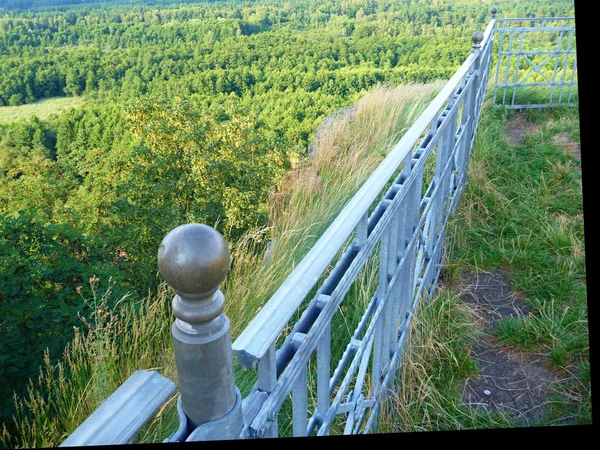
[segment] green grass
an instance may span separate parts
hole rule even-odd
[[[506,88],[506,91],[499,89],[496,95],[496,103],[501,105],[504,97],[504,104],[509,105],[526,105],[543,104],[564,105],[578,102],[578,88],[576,84],[571,90],[571,86],[562,87],[562,92],[560,86],[556,87],[544,86],[525,86],[514,88]],[[512,99],[514,93],[514,102]]]
[[[456,365],[470,354],[475,319],[466,317],[461,303],[450,282],[458,280],[462,271],[488,271],[500,269],[509,274],[512,287],[531,312],[526,317],[506,318],[500,321],[494,338],[501,345],[543,355],[558,373],[557,380],[549,385],[551,408],[535,425],[578,424],[591,423],[591,396],[582,197],[579,162],[568,149],[579,142],[579,125],[577,108],[527,111],[526,117],[541,126],[540,131],[529,135],[519,145],[511,145],[505,136],[507,121],[511,113],[500,107],[486,107],[483,112],[469,166],[469,180],[455,216],[450,220],[447,237],[447,257],[444,273],[450,281],[438,297],[416,316],[418,323],[413,329],[413,349],[403,362],[403,380],[398,395],[388,406],[389,413],[380,421],[380,431],[407,431],[522,426],[508,416],[470,411],[459,401],[464,382],[460,377],[466,373]],[[442,319],[438,312],[441,308],[449,312]],[[453,342],[455,347],[442,344]]]
[[[470,349],[475,341],[476,326],[468,310],[449,289],[434,298],[426,305],[420,304],[414,317],[408,344],[401,369],[401,381],[396,393],[384,407],[379,421],[378,432],[389,433],[505,427],[514,426],[513,422],[508,415],[500,413],[486,413],[472,409],[461,403],[459,393],[463,390],[465,377],[473,377],[478,375],[477,363],[470,357]]]
[[[30,104],[26,104],[18,106],[6,106],[0,107],[0,123],[5,123],[28,119],[32,116],[36,116],[40,119],[44,120],[55,114],[58,115],[64,110],[71,107],[76,107],[82,105],[85,101],[83,97],[56,97],[46,99]]]

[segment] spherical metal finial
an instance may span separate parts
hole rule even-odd
[[[173,287],[179,296],[187,300],[195,300],[209,297],[217,290],[224,279],[229,269],[230,259],[229,249],[225,240],[221,234],[207,225],[194,223],[179,226],[171,231],[163,238],[158,251],[158,265],[160,273],[168,284]]]
[[[492,7],[494,8],[491,8],[491,12],[492,18],[495,18],[497,12],[497,8],[496,7]]]
[[[473,46],[475,48],[479,48],[484,36],[483,32],[479,31],[476,31],[472,36]]]

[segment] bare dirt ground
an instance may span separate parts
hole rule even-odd
[[[560,133],[556,135],[553,138],[556,143],[560,145],[564,148],[569,152],[579,159],[581,159],[581,151],[580,147],[578,143],[572,140],[568,133]]]
[[[518,145],[522,143],[524,137],[529,134],[538,133],[541,129],[540,125],[527,120],[525,112],[515,112],[506,124],[506,137],[511,145]]]
[[[489,273],[483,272],[463,275],[461,290],[461,299],[469,306],[481,328],[477,344],[473,349],[474,356],[478,363],[480,374],[479,378],[466,380],[462,396],[463,402],[474,408],[484,408],[490,411],[503,411],[523,421],[525,425],[533,421],[544,412],[548,404],[547,395],[548,384],[556,379],[556,374],[541,356],[497,344],[493,337],[497,320],[509,317],[526,316],[529,312],[525,304],[512,293],[510,284],[503,273],[496,271]]]
[[[526,113],[522,111],[514,113],[507,122],[506,127],[506,137],[511,145],[518,145],[522,143],[524,137],[530,134],[539,133],[541,129],[540,125],[526,119]],[[553,138],[556,143],[560,145],[573,155],[579,159],[581,159],[581,150],[579,144],[573,140],[571,138],[568,133],[559,133]]]

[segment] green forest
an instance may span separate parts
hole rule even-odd
[[[9,424],[14,413],[14,392],[23,397],[29,379],[37,376],[47,348],[49,359],[58,358],[84,316],[89,315],[92,285],[111,290],[113,299],[140,297],[156,289],[160,282],[155,255],[162,237],[177,225],[200,221],[215,227],[231,242],[267,222],[269,196],[278,188],[285,173],[310,157],[308,149],[316,130],[328,115],[354,102],[358,95],[376,86],[448,80],[471,50],[471,34],[486,27],[492,5],[505,17],[573,16],[572,0],[286,0],[176,1],[164,0],[4,0],[0,8],[0,420]],[[2,120],[3,108],[35,104],[58,97],[78,98],[78,104],[43,118],[33,116],[10,122]]]

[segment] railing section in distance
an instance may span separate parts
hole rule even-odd
[[[573,17],[557,17],[555,18],[498,18],[498,26],[495,31],[497,44],[497,62],[495,74],[494,101],[511,109],[538,108],[564,106],[578,106],[577,73],[577,59],[575,41],[575,23]]]
[[[394,388],[413,317],[420,301],[430,300],[442,268],[446,223],[455,210],[467,180],[468,163],[487,86],[496,24],[495,7],[486,31],[473,34],[473,50],[453,76],[385,158],[238,338],[231,344],[229,320],[224,312],[225,300],[219,287],[229,268],[229,246],[217,231],[203,224],[183,224],[166,235],[158,250],[158,265],[162,276],[175,290],[173,336],[178,375],[178,400],[179,428],[165,442],[275,437],[288,425],[278,418],[290,417],[293,436],[366,433],[376,431],[378,414],[385,399]],[[155,372],[139,371],[125,383],[61,445],[70,446],[132,442],[136,434],[173,392],[175,385]],[[511,44],[507,51],[500,42],[495,94],[511,86],[498,84],[500,67],[511,67],[501,59],[519,57],[536,67],[535,55],[555,60],[552,79],[561,84],[549,85],[549,102],[533,105],[541,107],[553,104],[576,73],[567,71],[573,36],[571,28],[554,27],[552,19],[539,19],[544,27],[557,28],[558,53],[531,53],[522,36],[529,28],[508,31],[507,20],[496,31]],[[235,384],[233,354],[244,369],[257,368],[258,379],[250,393],[243,398]],[[514,33],[519,33],[519,53],[513,53]],[[519,80],[520,61],[515,67],[515,80]],[[511,107],[519,106],[512,91]]]

